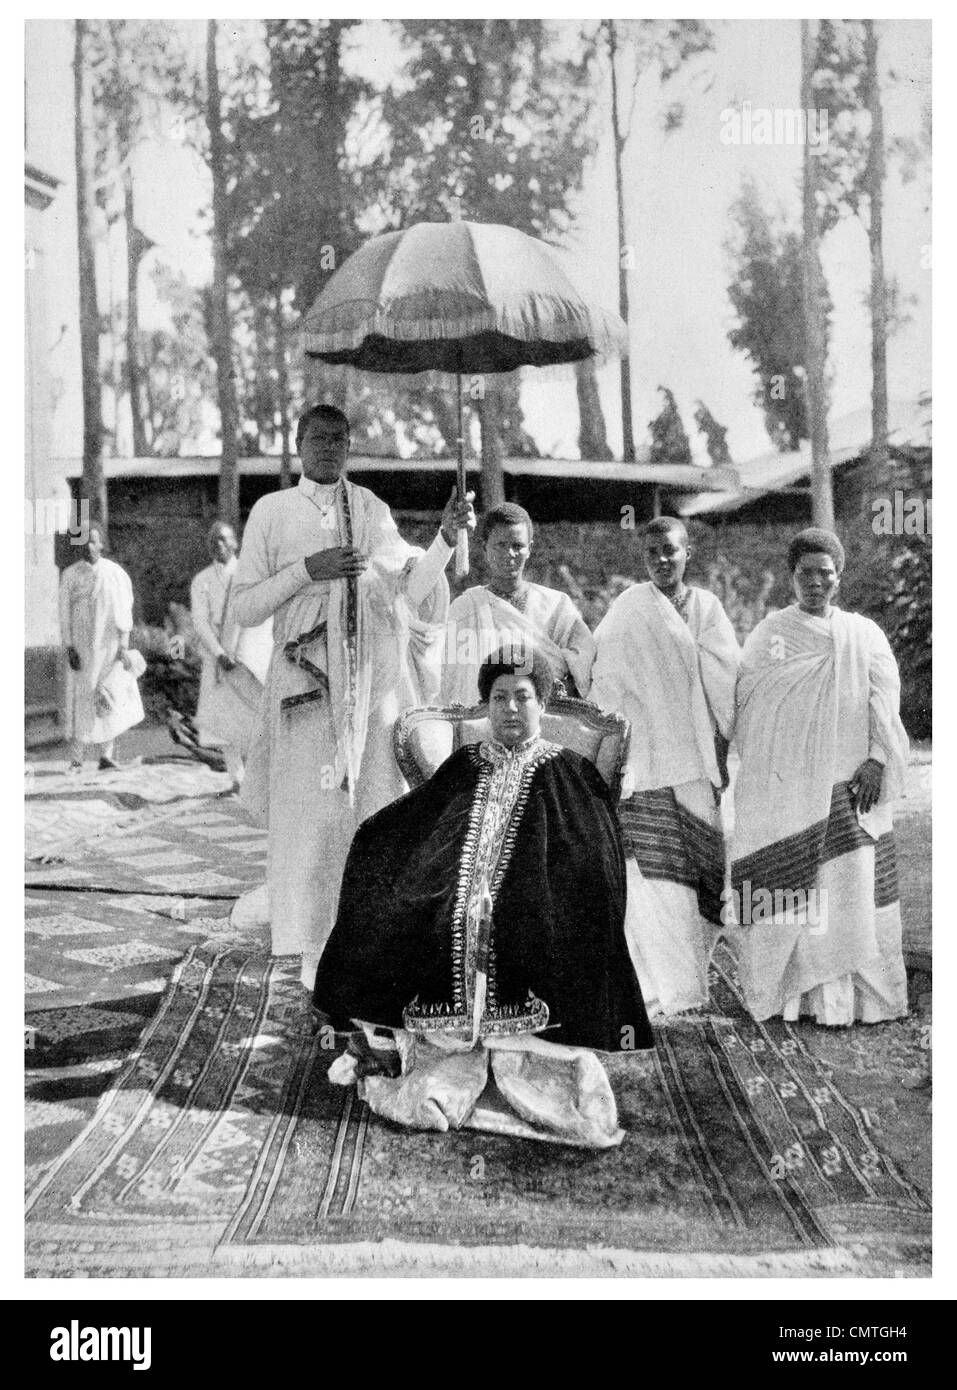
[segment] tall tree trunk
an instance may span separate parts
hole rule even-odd
[[[886,290],[883,254],[883,187],[885,171],[885,155],[883,117],[878,68],[878,39],[874,19],[864,20],[867,101],[871,119],[866,180],[869,202],[870,287],[872,384],[872,438],[870,459],[873,484],[878,487],[889,483],[887,350]]]
[[[274,293],[274,332],[281,445],[280,488],[287,488],[291,486],[290,392],[285,321],[281,286]]]
[[[143,254],[143,238],[135,226],[134,192],[130,160],[132,155],[135,93],[134,80],[123,44],[124,21],[108,21],[108,27],[113,53],[114,71],[121,90],[116,118],[116,145],[122,184],[126,255],[125,384],[129,399],[132,429],[132,446],[134,457],[145,457],[149,452],[144,416],[143,391],[143,374],[140,363],[138,297],[139,263]]]
[[[589,358],[575,364],[577,394],[580,420],[578,443],[582,460],[606,461],[611,460],[613,456],[607,440],[606,428],[597,384],[594,360]]]
[[[484,512],[506,501],[499,426],[498,405],[494,377],[485,376],[485,393],[478,403],[481,439],[481,505]]]
[[[820,258],[817,202],[818,162],[809,142],[805,140],[803,160],[803,294],[806,386],[812,460],[811,467],[812,515],[815,526],[833,529],[834,517],[827,420],[826,354],[826,327],[824,319],[824,280]],[[801,19],[801,105],[806,113],[815,108],[813,79],[816,63],[816,35],[812,33],[810,21]]]
[[[85,60],[86,20],[74,20],[74,119],[79,285],[80,336],[83,425],[82,497],[89,502],[91,519],[98,519],[105,525],[108,519],[107,497],[102,458],[102,406],[99,367],[99,315],[97,297],[95,257],[92,233],[93,177],[91,144],[93,123],[91,83]]]
[[[275,422],[278,386],[274,371],[275,346],[274,333],[274,320],[269,301],[264,297],[253,302],[253,334],[252,377],[245,396],[247,402],[246,417],[250,414],[248,402],[252,398],[257,453],[268,452],[275,438]]]
[[[140,261],[142,253],[142,240],[135,226],[133,180],[128,162],[123,163],[124,214],[126,242],[127,296],[126,331],[126,372],[132,423],[133,451],[135,457],[146,457],[150,451],[147,438],[143,409],[143,375],[140,364],[139,347],[138,282]]]
[[[626,139],[621,133],[618,103],[618,88],[616,62],[617,44],[614,20],[606,20],[611,76],[611,107],[616,197],[618,242],[619,313],[627,327],[629,320],[629,303],[626,258],[626,237],[622,163]],[[635,461],[635,451],[630,364],[628,357],[622,357],[620,365],[621,400],[623,443],[623,461]]]
[[[109,359],[108,376],[105,371],[101,377],[101,384],[108,385],[112,398],[112,436],[105,417],[103,421],[103,444],[108,455],[118,456],[123,452],[122,443],[121,409],[126,389],[126,375],[124,350],[123,305],[117,294],[114,279],[114,267],[111,242],[111,232],[114,219],[108,201],[103,209],[105,215],[107,252],[106,261],[106,288],[108,304],[108,328],[106,348]],[[102,364],[103,334],[100,338],[100,356]]]
[[[447,453],[454,458],[456,452],[457,430],[457,414],[453,397],[442,387],[429,392],[429,400],[435,423],[444,441]]]
[[[154,455],[157,432],[156,421],[156,403],[154,397],[151,374],[148,370],[144,373],[143,383],[144,391],[146,419],[149,429],[149,454]]]
[[[238,415],[236,400],[226,262],[227,208],[224,137],[222,131],[220,93],[216,53],[217,21],[208,19],[206,53],[207,99],[206,114],[210,145],[209,159],[213,189],[213,286],[212,290],[213,354],[216,365],[218,397],[221,423],[221,458],[218,503],[220,517],[235,527],[239,524]]]

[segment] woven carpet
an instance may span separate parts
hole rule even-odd
[[[124,1052],[121,1032],[102,1031],[102,1057],[54,1055],[45,1076],[35,1071],[31,1101],[74,1108],[75,1137],[64,1147],[28,1148],[27,1272],[39,1275],[243,1275],[359,1272],[354,1253],[365,1250],[373,1273],[383,1251],[402,1250],[387,1272],[434,1273],[436,1245],[461,1247],[448,1273],[508,1272],[518,1245],[532,1252],[521,1271],[611,1273],[928,1274],[929,1203],[880,1148],[864,1121],[804,1044],[804,1026],[755,1024],[742,1010],[731,961],[723,955],[713,973],[713,1013],[658,1030],[654,1053],[617,1056],[608,1063],[626,1137],[620,1149],[597,1154],[477,1133],[420,1134],[375,1118],[353,1095],[325,1080],[333,1054],[305,1030],[294,961],[208,944],[188,952],[137,1042]]]
[[[91,892],[27,890],[25,905],[25,1006],[28,1024],[40,1010],[45,1018],[54,1011],[142,994],[160,995],[165,988],[174,965],[190,947],[209,939],[236,939],[227,917],[233,901],[155,893],[121,894]]]
[[[230,899],[264,881],[266,861],[266,833],[248,823],[234,800],[193,802],[143,824],[140,816],[133,825],[88,839],[78,839],[72,846],[62,849],[57,864],[28,865],[26,884],[32,888],[192,895]]]
[[[46,764],[28,763],[25,768],[25,844],[28,871],[36,872],[36,861],[77,863],[83,844],[108,836],[116,829],[134,824],[144,826],[186,805],[213,797],[228,788],[230,779],[190,760],[171,758],[147,765],[138,759],[118,770],[99,772],[92,763],[79,775],[69,773],[63,761]]]

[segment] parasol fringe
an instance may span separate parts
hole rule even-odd
[[[584,313],[569,312],[562,322],[552,318],[543,323],[538,313],[528,313],[527,300],[525,309],[512,312],[502,309],[450,318],[426,317],[396,320],[385,310],[378,308],[349,326],[334,327],[336,319],[341,319],[340,306],[324,311],[323,318],[329,326],[318,332],[307,319],[304,328],[306,353],[328,353],[357,350],[369,335],[374,334],[387,340],[406,342],[451,340],[487,332],[497,332],[520,341],[568,342],[586,338],[598,354],[623,353],[627,350],[627,336],[622,333],[615,318],[594,312]],[[554,302],[549,306],[554,313]]]

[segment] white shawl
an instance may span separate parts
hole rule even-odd
[[[446,636],[441,691],[442,703],[457,702],[472,706],[478,702],[477,679],[479,666],[490,654],[509,644],[523,648],[530,644],[546,658],[555,677],[561,679],[570,673],[581,696],[588,695],[594,652],[594,639],[568,594],[529,582],[527,603],[524,613],[483,586],[470,587],[450,606]]]
[[[884,782],[877,806],[866,816],[857,816],[862,827],[875,837],[891,828],[890,803],[902,791],[908,748],[907,736],[898,714],[900,685],[897,665],[885,635],[875,623],[861,615],[833,609],[826,620],[803,613],[795,604],[763,619],[746,640],[737,690],[737,710],[734,738],[742,762],[736,783],[733,859],[738,860],[828,818],[833,785],[850,780],[859,765],[870,756],[885,764]]]
[[[632,726],[625,792],[655,789],[705,779],[717,787],[721,782],[714,746],[715,730],[727,736],[732,724],[735,682],[740,654],[734,630],[718,598],[708,590],[690,587],[686,621],[651,581],[634,585],[614,600],[595,632],[597,650],[590,697],[603,709],[624,714]]]

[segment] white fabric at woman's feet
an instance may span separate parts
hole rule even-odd
[[[790,1022],[807,1015],[826,1026],[846,1026],[856,1021],[879,1022],[908,1015],[906,970],[902,958],[900,905],[898,899],[879,908],[873,905],[875,847],[866,846],[819,865],[813,919],[802,925],[779,915],[743,928],[733,928],[729,935],[738,956],[741,979],[749,1009],[760,1020],[781,1014]],[[890,808],[880,808],[889,823]]]
[[[644,877],[634,859],[629,855],[626,859],[627,893],[625,932],[631,958],[638,977],[649,1018],[667,1015],[706,1005],[708,999],[708,966],[712,949],[720,929],[700,915],[695,891],[677,883]]]
[[[409,1128],[443,1131],[466,1128],[603,1150],[620,1144],[625,1134],[618,1126],[617,1108],[610,1082],[598,1057],[591,1050],[550,1043],[532,1035],[490,1036],[473,1046],[435,1034],[431,1039],[396,1029],[392,1034],[402,1069],[398,1077],[371,1075],[358,1080],[358,1093],[374,1112]],[[351,1084],[352,1071],[334,1063],[329,1078],[336,1084]],[[381,1034],[375,1041],[381,1051]]]

